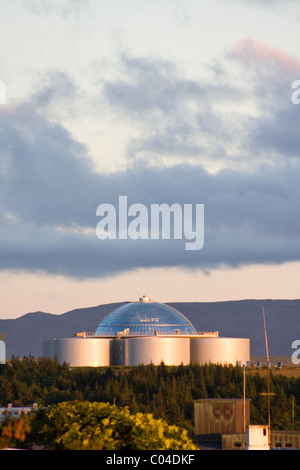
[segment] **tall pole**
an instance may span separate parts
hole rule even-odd
[[[265,318],[264,307],[263,308],[263,318],[264,322],[265,338],[266,345],[267,365],[267,372],[268,388],[268,392],[266,393],[261,393],[261,395],[267,395],[268,399],[268,425],[269,433],[268,431],[269,441],[269,446],[270,448],[271,438],[270,418],[270,397],[271,395],[275,395],[274,393],[270,393],[270,367],[269,356],[268,347],[267,334]]]
[[[264,324],[265,340],[266,346],[267,364],[267,382],[268,390],[267,394],[268,402],[268,419],[269,433],[270,431],[270,387],[269,368],[270,370],[269,363],[269,356],[268,347],[267,334],[265,317],[264,306],[263,307],[263,318]]]
[[[263,307],[263,314],[264,328],[265,338],[266,348],[267,362],[269,366],[269,358],[268,345],[267,336],[266,323],[265,318],[264,305]]]
[[[243,432],[246,432],[246,412],[245,395],[245,365],[244,363],[243,370]]]

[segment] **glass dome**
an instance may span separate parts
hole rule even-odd
[[[184,334],[193,335],[197,333],[193,326],[186,317],[177,310],[167,305],[151,301],[149,297],[143,296],[138,302],[134,302],[123,305],[114,310],[106,316],[96,329],[95,336],[116,336],[120,334],[145,336],[157,334]]]

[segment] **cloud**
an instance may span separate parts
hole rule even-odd
[[[61,274],[72,277],[91,277],[111,275],[139,267],[170,266],[206,270],[223,265],[236,266],[257,263],[280,263],[299,259],[300,247],[300,222],[297,216],[300,202],[300,191],[298,183],[300,174],[300,162],[296,161],[279,167],[266,164],[252,171],[226,169],[213,174],[208,172],[200,165],[181,164],[168,167],[151,167],[138,162],[126,171],[107,174],[101,174],[94,171],[85,147],[74,139],[61,125],[51,123],[28,106],[21,106],[12,110],[11,114],[0,112],[1,142],[1,214],[0,249],[1,269],[22,270]],[[97,222],[96,209],[99,204],[107,202],[117,205],[118,196],[126,194],[130,205],[137,202],[144,204],[149,208],[151,203],[205,203],[205,244],[203,249],[197,252],[187,252],[184,248],[184,240],[98,240],[95,230]]]
[[[140,130],[139,135],[128,144],[128,155],[130,159],[147,161],[151,160],[157,164],[162,159],[177,159],[177,161],[195,161],[204,163],[212,159],[221,161],[228,157],[230,152],[225,150],[237,145],[236,133],[237,127],[241,136],[241,116],[237,116],[231,109],[229,103],[234,106],[239,104],[241,100],[245,99],[244,91],[232,85],[230,77],[224,72],[220,63],[218,67],[208,67],[205,76],[191,78],[183,75],[179,65],[159,58],[132,57],[124,53],[120,57],[123,75],[127,79],[107,80],[103,82],[103,96],[112,111]]]
[[[292,89],[292,82],[300,76],[300,63],[299,59],[285,52],[253,38],[247,38],[237,44],[227,57],[236,61],[248,70],[248,80],[250,84],[253,100],[257,105],[257,115],[248,119],[248,143],[251,154],[259,155],[260,159],[270,160],[274,163],[277,159],[282,160],[300,157],[299,134],[298,130],[300,117],[300,108],[291,103]]]
[[[227,52],[216,67],[207,67],[207,73],[199,77],[188,78],[183,75],[179,65],[161,59],[132,57],[122,53],[121,60],[125,78],[103,82],[103,96],[111,110],[135,127],[138,132],[127,144],[127,159],[132,162],[140,161],[157,165],[183,163],[201,165],[207,168],[247,168],[252,169],[264,163],[280,163],[291,157],[299,157],[299,142],[297,128],[299,108],[291,105],[291,83],[300,73],[300,61],[286,52],[250,37],[238,42],[232,50]],[[232,62],[239,65],[238,78],[233,81],[230,72]]]
[[[61,223],[63,219],[68,224],[71,220],[75,223],[83,221],[86,208],[81,204],[88,204],[88,198],[80,193],[85,190],[87,183],[91,184],[91,165],[84,145],[74,140],[69,132],[59,124],[54,124],[26,105],[13,110],[9,115],[0,114],[1,136],[1,155],[2,165],[0,177],[1,187],[1,195],[5,202],[1,207],[28,223],[40,223],[46,224]]]
[[[252,37],[238,41],[231,54],[248,64],[255,65],[255,71],[271,67],[274,74],[274,68],[275,68],[282,73],[285,73],[292,76],[300,72],[300,62],[298,58],[277,48],[271,46],[265,42],[259,41]]]
[[[39,79],[37,87],[29,97],[28,100],[28,106],[51,119],[51,116],[54,116],[54,120],[57,121],[67,117],[68,118],[77,114],[78,102],[81,98],[81,91],[71,78],[65,73],[59,70],[54,70],[52,69],[43,74]]]
[[[24,8],[28,9],[32,13],[38,15],[42,14],[59,16],[67,20],[70,19],[70,16],[76,14],[76,15],[85,7],[89,4],[89,0],[32,0],[29,3],[25,0],[19,0]]]
[[[130,139],[124,153],[130,158],[126,170],[107,173],[96,171],[87,147],[76,139],[63,123],[79,106],[81,91],[70,77],[58,71],[51,71],[27,102],[15,107],[0,108],[0,269],[40,271],[80,278],[112,275],[141,267],[172,267],[207,270],[225,265],[274,264],[300,260],[299,184],[300,170],[298,127],[299,108],[291,103],[291,79],[298,66],[298,61],[285,53],[253,39],[245,39],[219,63],[218,70],[208,67],[207,73],[199,78],[184,76],[178,64],[160,59],[138,58],[123,54],[120,59],[124,72],[122,79],[102,80],[102,95],[95,100],[95,108],[99,108],[99,99],[106,102],[107,110],[136,129],[135,139]],[[118,204],[118,195],[127,195],[129,204],[140,203],[149,207],[154,203],[205,204],[205,241],[203,250],[191,252],[184,250],[184,240],[100,240],[96,237],[97,207],[102,203]],[[233,60],[240,65],[242,77],[247,66],[247,83],[233,84],[226,64]],[[91,108],[92,96],[88,96],[88,107],[80,111],[96,113]],[[207,166],[214,162],[222,168],[212,172]],[[252,114],[246,106],[249,101],[256,106]]]
[[[261,119],[257,122],[252,134],[253,142],[259,143],[261,153],[262,150],[271,152],[272,156],[279,155],[286,159],[290,157],[300,158],[300,137],[299,133],[300,109],[295,105],[291,105],[285,109],[279,110],[271,116],[265,119]]]
[[[257,6],[261,6],[263,7],[271,5],[282,4],[281,0],[242,0],[243,4],[245,2],[251,6],[255,6],[255,9]],[[286,0],[286,3],[293,3],[297,4],[298,2],[298,0]],[[241,0],[236,0],[239,2],[241,1]]]

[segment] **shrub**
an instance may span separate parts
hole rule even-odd
[[[107,403],[74,401],[60,403],[50,408],[46,414],[46,420],[39,434],[41,439],[48,449],[83,450],[93,450],[97,449],[110,450],[195,450],[198,449],[188,437],[186,430],[173,425],[169,425],[161,419],[154,419],[152,414],[137,413],[132,415],[127,407],[121,408]]]

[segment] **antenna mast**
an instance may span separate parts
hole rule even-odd
[[[268,345],[267,336],[266,323],[265,318],[264,305],[262,308],[263,314],[264,327],[265,339],[266,347],[267,363],[269,369],[269,358]]]
[[[263,315],[264,326],[265,340],[266,346],[267,366],[267,385],[268,389],[267,393],[261,393],[261,395],[267,395],[268,401],[268,419],[269,435],[269,439],[270,437],[270,397],[271,395],[275,395],[274,393],[270,393],[270,365],[268,347],[267,334],[265,316],[264,307],[264,305],[262,309]]]

